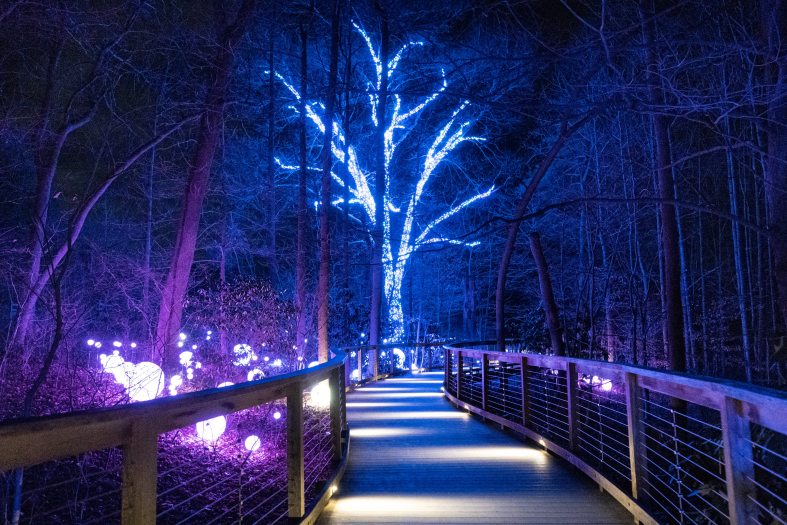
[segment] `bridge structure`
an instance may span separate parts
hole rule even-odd
[[[680,523],[783,524],[787,522],[787,396],[782,392],[729,382],[620,364],[531,353],[515,342],[499,353],[493,343],[434,344],[349,347],[317,367],[256,381],[116,407],[0,424],[0,471],[4,480],[0,507],[18,523],[391,523]]]

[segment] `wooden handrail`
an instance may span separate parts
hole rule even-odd
[[[674,373],[618,363],[520,352],[504,352],[483,349],[494,342],[446,344],[444,389],[447,398],[459,407],[473,412],[531,438],[574,465],[594,480],[630,511],[640,523],[658,523],[643,500],[643,484],[647,484],[646,473],[648,463],[643,411],[642,393],[654,392],[717,411],[721,424],[722,462],[726,477],[727,514],[734,525],[756,522],[755,496],[757,491],[753,455],[752,442],[751,424],[756,424],[780,435],[783,441],[787,432],[787,393],[725,380]],[[578,370],[616,383],[622,387],[626,413],[621,424],[627,427],[630,477],[630,487],[615,483],[591,465],[589,453],[581,447],[582,438],[577,407],[580,379],[577,374]],[[530,412],[531,399],[529,366],[559,374],[551,389],[562,391],[538,395],[548,396],[552,406],[560,406],[566,420],[563,432],[567,437],[557,441],[540,433],[538,425],[533,424]],[[496,413],[488,408],[492,392],[490,384],[490,363],[497,362],[519,367],[520,392],[505,392],[505,399],[519,403],[514,413],[522,416],[513,417],[508,413]],[[680,441],[682,416],[677,414],[675,443]],[[503,392],[502,380],[495,388]],[[475,396],[465,394],[474,387]]]
[[[290,518],[304,516],[303,443],[303,391],[326,379],[335,387],[344,384],[345,352],[339,352],[329,361],[314,367],[265,379],[115,407],[90,410],[58,415],[6,421],[0,424],[0,472],[112,447],[121,447],[123,451],[122,523],[154,524],[156,516],[156,476],[157,438],[161,434],[211,418],[236,412],[280,399],[287,398],[288,468],[288,504]],[[337,388],[331,388],[331,431],[340,434],[333,436],[337,454],[341,454],[343,399]]]

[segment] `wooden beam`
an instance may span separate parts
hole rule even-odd
[[[751,439],[750,423],[741,401],[727,397],[724,401],[721,413],[722,437],[730,521],[732,525],[742,525],[756,522],[757,512],[750,498],[754,498],[756,493],[756,487],[753,482],[754,476],[753,455]]]
[[[154,525],[156,521],[157,487],[157,435],[144,418],[132,422],[126,445],[123,445],[121,523],[124,525]]]
[[[627,373],[625,377],[625,386],[627,421],[629,454],[632,494],[634,499],[640,498],[641,486],[645,470],[644,430],[642,425],[640,392],[637,374]]]
[[[521,360],[521,368],[520,372],[521,388],[522,426],[526,427],[529,421],[529,381],[528,358],[522,355]]]
[[[287,394],[287,450],[288,514],[290,518],[301,518],[305,512],[304,479],[304,449],[303,426],[303,388],[301,384],[296,384],[290,388]]]
[[[481,357],[482,361],[481,371],[482,393],[482,409],[487,412],[488,409],[488,400],[489,366],[489,357],[486,353]]]
[[[342,401],[343,397],[343,376],[338,368],[329,380],[330,402],[330,418],[331,422],[330,426],[334,452],[334,459],[338,461],[342,456],[342,413],[343,405]]]
[[[579,423],[577,409],[577,380],[578,382],[576,363],[570,362],[566,364],[567,409],[568,425],[568,432],[569,446],[570,450],[575,450],[578,445],[578,436],[579,432],[578,427]]]
[[[457,373],[456,390],[456,394],[457,398],[462,399],[463,368],[463,351],[458,349],[457,354]]]

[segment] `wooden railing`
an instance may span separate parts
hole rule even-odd
[[[467,343],[445,346],[445,389],[447,398],[454,404],[528,437],[573,464],[628,509],[640,523],[681,523],[784,524],[787,520],[787,399],[785,393],[736,383],[605,362],[517,352],[496,352],[490,343]]]
[[[362,345],[344,348],[347,358],[345,365],[345,381],[347,385],[357,384],[375,380],[388,376],[409,371],[430,370],[444,366],[444,353],[443,349],[445,342],[420,343],[416,342],[404,342],[376,345]],[[397,355],[399,351],[403,357],[400,364]]]
[[[345,426],[344,367],[345,355],[341,353],[328,362],[312,368],[256,381],[110,408],[9,422],[0,424],[0,473],[100,450],[119,447],[122,452],[121,498],[120,521],[125,524],[154,524],[157,516],[157,447],[159,435],[213,418],[260,406],[278,400],[286,399],[286,514],[291,518],[302,518],[306,510],[304,479],[304,391],[325,380],[329,380],[331,396],[329,433],[331,441],[322,448],[331,451],[335,465],[345,450],[342,443]]]

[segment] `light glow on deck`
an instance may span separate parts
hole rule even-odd
[[[439,419],[464,419],[470,416],[466,413],[455,411],[413,411],[387,412],[362,412],[353,414],[353,420],[406,420]]]
[[[403,402],[386,402],[382,401],[380,402],[347,402],[346,404],[347,408],[375,408],[398,407],[404,407],[411,406],[411,403]]]
[[[428,433],[427,429],[413,428],[403,428],[399,427],[395,428],[377,427],[370,427],[366,428],[353,428],[349,431],[352,438],[381,438],[396,437],[420,435],[424,435]]]
[[[435,398],[444,397],[443,393],[439,392],[404,392],[400,393],[396,392],[389,393],[379,392],[374,392],[363,396],[364,399],[379,399],[389,398],[408,399],[434,397]]]
[[[382,516],[407,518],[407,517],[423,519],[424,518],[444,516],[446,508],[453,508],[457,506],[466,504],[466,498],[456,497],[440,497],[390,496],[374,495],[376,496],[357,496],[342,498],[335,500],[335,506],[332,512],[339,515],[350,516],[373,517]]]

